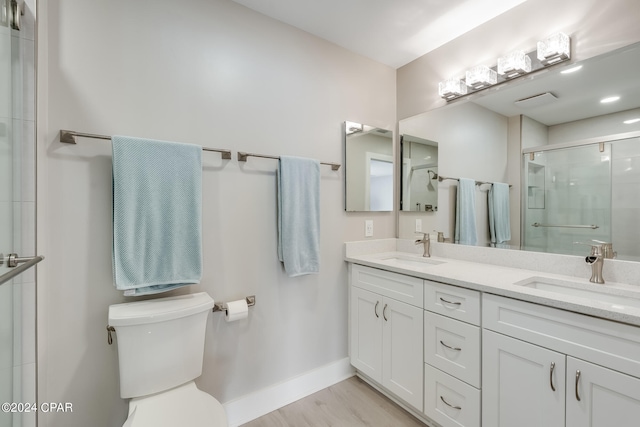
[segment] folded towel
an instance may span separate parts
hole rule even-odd
[[[314,274],[319,272],[320,245],[320,163],[316,160],[293,157],[281,156],[277,173],[278,189],[278,255],[289,277],[293,277],[308,274]]]
[[[164,292],[181,286],[198,283],[202,274],[201,213],[201,191],[202,183],[201,146],[120,136],[113,136],[113,266],[116,289],[125,291],[125,295],[142,295]]]
[[[477,240],[475,202],[475,181],[471,179],[461,178],[460,177],[457,192],[456,220],[455,227],[455,243],[470,245],[477,245]]]
[[[510,230],[510,218],[509,195],[509,185],[504,183],[493,183],[488,193],[488,206],[489,222],[491,237],[491,243],[503,243],[511,239]]]

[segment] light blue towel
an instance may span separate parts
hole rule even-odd
[[[491,243],[503,243],[511,239],[510,230],[510,218],[509,195],[509,185],[504,183],[493,183],[488,193],[488,206],[489,222],[491,238]]]
[[[476,215],[475,206],[475,181],[471,179],[461,178],[460,177],[457,192],[456,220],[455,227],[455,243],[470,245],[477,245]]]
[[[317,160],[295,157],[281,156],[277,173],[278,191],[278,255],[289,277],[293,277],[308,274],[315,274],[319,272],[320,254],[320,165]]]
[[[202,275],[201,211],[202,181],[201,146],[121,136],[113,136],[113,262],[115,286],[126,295],[144,295],[168,291],[184,285],[199,283]]]

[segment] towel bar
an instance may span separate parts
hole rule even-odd
[[[214,312],[227,311],[227,304],[223,302],[221,303],[219,302],[214,304],[214,306],[212,310]],[[248,307],[255,306],[255,295],[251,295],[253,296],[249,296],[245,297]]]
[[[111,140],[111,137],[106,135],[102,135],[85,133],[68,130],[60,130],[60,135],[59,139],[61,143],[65,143],[76,144],[76,137],[82,137],[98,139]],[[201,147],[203,151],[217,152],[221,153],[222,159],[232,159],[231,151],[226,149],[217,149],[205,147]]]
[[[260,158],[275,159],[277,160],[281,158],[278,156],[265,155],[253,153],[239,152],[237,154],[237,160],[242,162],[246,162],[248,157],[258,157]],[[340,169],[341,165],[337,163],[324,162],[320,162],[320,164],[325,165],[329,165],[334,172]]]

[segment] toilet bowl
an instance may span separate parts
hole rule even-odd
[[[173,427],[178,426],[201,427],[228,427],[227,418],[222,405],[213,397],[197,388],[194,380],[201,375],[204,350],[206,320],[215,302],[205,292],[194,294],[113,305],[109,306],[109,325],[115,329],[117,336],[121,398],[129,398],[129,415],[123,427]]]

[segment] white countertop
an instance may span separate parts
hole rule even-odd
[[[636,307],[599,301],[596,297],[566,295],[558,292],[541,290],[524,286],[517,282],[529,282],[531,278],[539,278],[547,282],[561,284],[587,291],[595,291],[607,294],[636,299],[640,303],[640,286],[608,282],[602,285],[591,283],[588,277],[582,278],[537,271],[469,261],[445,257],[430,257],[430,261],[440,262],[440,264],[410,265],[403,265],[385,259],[398,257],[419,263],[422,257],[418,254],[398,251],[390,251],[360,254],[346,250],[345,261],[439,282],[561,309],[634,325],[640,326],[640,305]],[[388,249],[390,245],[378,245],[378,249]]]

